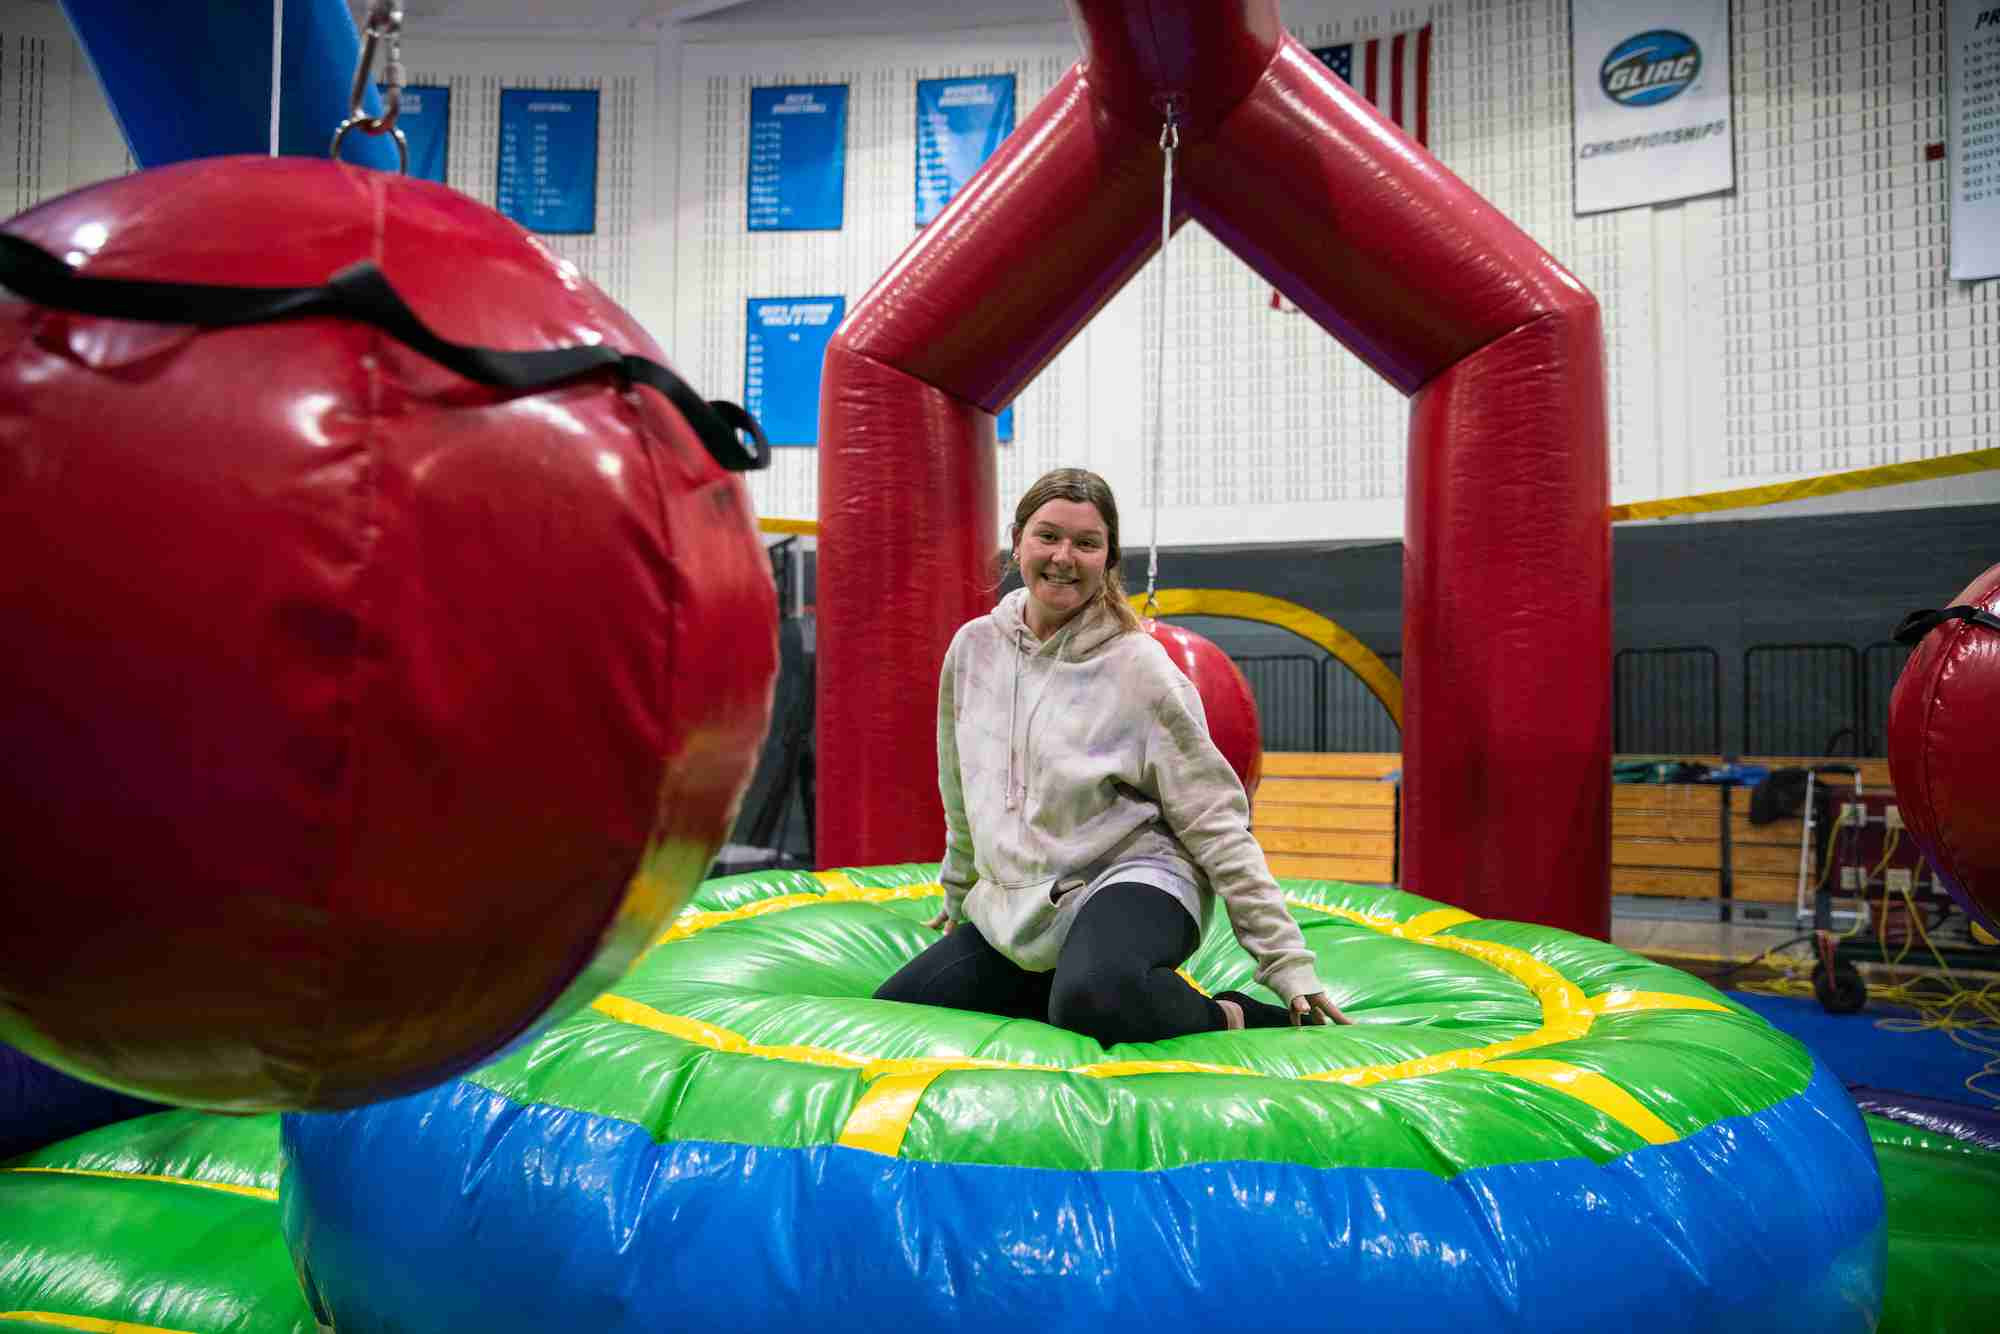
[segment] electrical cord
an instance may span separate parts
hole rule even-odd
[[[1967,985],[1939,952],[1910,888],[1898,888],[1910,926],[1893,958],[1883,960],[1886,967],[1919,970],[1910,980],[1889,985],[1870,985],[1869,1000],[1914,1012],[1875,1018],[1874,1027],[1885,1032],[1943,1032],[1958,1046],[1984,1059],[1982,1068],[1964,1080],[1964,1088],[1989,1103],[2000,1104],[2000,976],[1976,987]],[[1802,969],[1803,961],[1779,952],[1819,936],[1808,932],[1749,959],[1736,961],[1718,975],[1718,981],[1756,963],[1779,969],[1781,976],[1741,984],[1740,990],[1761,994],[1810,998],[1815,996],[1809,974]],[[1885,884],[1882,891],[1880,921],[1885,933],[1892,893]],[[1930,964],[1908,962],[1918,940],[1930,954]]]

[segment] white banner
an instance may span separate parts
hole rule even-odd
[[[1574,0],[1571,7],[1574,135],[1574,209],[1583,215],[1729,190],[1734,185],[1728,0]]]
[[[1969,281],[2000,276],[2000,4],[1993,0],[1949,0],[1947,30],[1948,58],[1947,161],[1950,183],[1950,278]]]

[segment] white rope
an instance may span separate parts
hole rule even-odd
[[[274,26],[273,35],[269,137],[269,156],[279,156],[281,149],[281,96],[284,14],[284,0],[274,0],[273,11]]]
[[[1167,337],[1167,304],[1169,296],[1166,250],[1171,237],[1174,155],[1179,143],[1177,108],[1170,99],[1159,142],[1164,157],[1160,249],[1156,257],[1159,292],[1153,378],[1154,398],[1151,529],[1144,614],[1150,620],[1157,616],[1158,531],[1163,485],[1163,463],[1165,439],[1165,360]]]

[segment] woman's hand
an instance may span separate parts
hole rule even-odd
[[[1349,1025],[1354,1021],[1336,1006],[1325,992],[1316,992],[1294,998],[1290,1005],[1293,1026],[1333,1024],[1338,1025]]]
[[[933,918],[928,920],[924,925],[940,932],[949,932],[952,928],[953,924],[945,910],[940,910]]]

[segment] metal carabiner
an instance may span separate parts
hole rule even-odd
[[[1155,103],[1162,112],[1163,122],[1158,146],[1165,152],[1170,153],[1178,149],[1180,142],[1179,130],[1181,98],[1176,94],[1169,94]]]
[[[352,129],[359,128],[371,134],[387,133],[397,146],[399,159],[399,174],[408,175],[408,148],[406,136],[402,130],[389,125],[387,117],[381,121],[387,130],[370,128],[368,117],[357,121],[350,117],[337,127],[330,144],[330,154],[337,162],[340,158],[340,146],[346,134]]]
[[[393,0],[374,0],[363,31],[363,45],[351,87],[349,114],[336,129],[330,147],[330,155],[338,161],[340,145],[347,132],[357,128],[371,135],[389,134],[397,143],[401,173],[408,174],[408,152],[406,137],[395,125],[399,115],[404,72],[400,58],[400,34],[404,14]],[[388,43],[383,82],[384,110],[380,117],[365,114],[366,94],[378,44]]]

